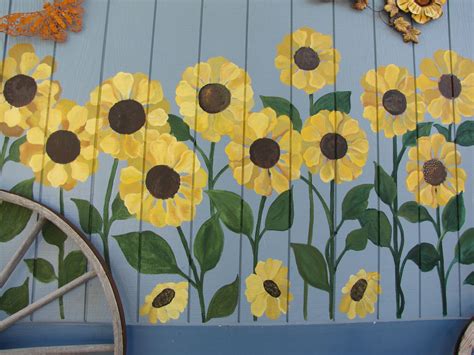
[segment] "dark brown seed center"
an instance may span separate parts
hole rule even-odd
[[[128,99],[120,101],[113,105],[109,112],[108,116],[110,127],[116,132],[120,134],[133,134],[144,126],[146,118],[144,107],[139,103],[134,100]]]
[[[423,7],[426,6],[430,5],[432,4],[432,0],[415,0],[415,1],[418,5]]]
[[[450,74],[444,74],[446,75],[442,75],[439,81],[438,86],[441,93],[444,97],[450,99],[457,98],[461,94],[462,88],[461,82],[459,78],[457,76]]]
[[[157,295],[154,299],[151,305],[155,308],[160,308],[165,306],[171,303],[175,296],[175,292],[174,290],[170,288],[166,288]]]
[[[9,79],[5,82],[4,91],[4,96],[7,102],[11,105],[15,107],[22,107],[27,105],[31,103],[35,97],[37,92],[37,85],[35,80],[31,77],[23,74],[19,74]]]
[[[167,165],[157,165],[150,169],[147,174],[146,179],[146,186],[148,190],[155,198],[164,200],[172,197],[178,192],[180,185],[180,177],[178,173]]]
[[[295,52],[294,56],[294,60],[299,69],[307,71],[313,70],[318,67],[320,63],[320,59],[318,54],[312,49],[308,47],[301,47]]]
[[[447,171],[443,163],[436,159],[432,159],[427,161],[423,164],[423,173],[424,179],[427,183],[432,185],[437,186],[443,183],[446,179],[447,175]]]
[[[281,294],[281,292],[278,286],[274,281],[270,280],[265,280],[263,283],[264,288],[266,292],[270,295],[275,298],[278,298]]]
[[[230,105],[231,99],[231,93],[224,85],[216,83],[212,83],[206,85],[200,89],[199,94],[199,104],[202,109],[208,113],[213,114],[218,113],[223,111]]]
[[[357,302],[359,302],[363,297],[367,288],[368,282],[364,279],[359,279],[353,286],[351,289],[350,294],[351,299]]]
[[[280,156],[280,148],[277,142],[271,139],[267,138],[261,138],[256,140],[251,144],[250,149],[250,158],[253,163],[257,166],[265,169],[269,169],[276,165],[279,160]]]
[[[55,162],[61,164],[67,164],[75,160],[79,156],[81,149],[80,142],[77,136],[72,132],[64,130],[60,130],[51,134],[47,140],[46,145],[46,151],[49,157]]]
[[[343,158],[346,154],[348,150],[347,140],[339,134],[335,133],[329,133],[324,135],[320,143],[320,147],[321,151],[325,157],[331,160],[335,160]]]
[[[388,90],[383,96],[382,102],[384,107],[386,111],[393,115],[400,115],[405,112],[407,107],[407,103],[406,96],[398,90]]]

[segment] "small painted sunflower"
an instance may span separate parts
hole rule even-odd
[[[242,68],[222,57],[213,57],[206,62],[202,62],[192,67],[188,67],[184,72],[181,80],[176,89],[176,102],[185,121],[191,128],[202,134],[203,139],[213,142],[218,142],[223,135],[229,135],[233,133],[234,124],[242,122],[245,110],[250,111],[254,104],[250,77]]]
[[[363,268],[355,275],[351,275],[348,281],[342,289],[343,295],[339,307],[340,312],[345,313],[349,319],[353,319],[357,316],[364,319],[368,313],[374,313],[375,309],[374,306],[378,297],[382,292],[381,286],[377,283],[381,276],[376,272],[367,273]]]
[[[446,2],[446,0],[397,0],[397,4],[399,8],[403,11],[407,13],[411,13],[412,18],[418,23],[423,24],[433,19],[438,19],[443,13],[442,7]]]
[[[25,142],[20,147],[20,159],[23,164],[31,168],[37,181],[47,186],[58,187],[68,190],[74,188],[78,181],[83,182],[87,180],[90,175],[96,171],[98,164],[93,164],[93,160],[97,157],[98,153],[94,146],[94,122],[88,119],[88,113],[87,109],[69,100],[60,100],[56,106],[36,113],[32,118],[37,123],[27,133]],[[47,125],[47,129],[43,128]]]
[[[144,141],[145,131],[149,132],[154,130],[160,133],[168,133],[170,129],[168,123],[169,102],[164,98],[162,87],[159,81],[149,79],[145,74],[139,73],[135,74],[120,72],[113,77],[106,80],[90,94],[90,101],[87,106],[97,116],[99,131],[99,147],[103,152],[121,160],[133,159],[142,156]]]
[[[287,85],[292,85],[296,88],[304,91],[308,94],[312,94],[327,85],[334,84],[336,76],[339,70],[340,55],[338,51],[333,48],[333,40],[331,36],[319,33],[310,28],[303,27],[290,34],[286,35],[283,40],[277,47],[277,52],[275,60],[275,67],[280,70],[280,80]]]
[[[268,318],[274,320],[278,319],[281,313],[287,314],[288,304],[293,299],[293,295],[289,293],[288,268],[282,265],[282,261],[270,258],[265,261],[259,261],[255,269],[255,273],[250,275],[246,279],[246,289],[245,294],[249,303],[251,303],[251,312],[255,317],[260,317],[265,313]]]
[[[171,319],[177,320],[188,304],[188,282],[172,283],[167,283],[157,284],[150,293],[145,297],[145,301],[140,310],[140,316],[148,316],[149,322],[153,324],[156,324],[158,320],[162,323],[166,323]]]
[[[41,111],[47,107],[49,101],[52,105],[58,100],[61,90],[60,84],[56,81],[51,82],[50,78],[55,67],[54,62],[52,57],[48,56],[41,59],[37,56],[32,45],[28,44],[17,44],[10,49],[7,56],[3,62],[0,62],[0,68],[3,78],[1,82],[0,107],[0,132],[6,136],[15,137],[20,137],[31,124],[29,121],[35,112]]]
[[[417,122],[423,121],[425,106],[422,101],[416,93],[414,77],[409,74],[408,69],[399,67],[395,65],[391,64],[385,67],[380,67],[376,70],[371,70],[362,78],[361,83],[365,91],[361,96],[361,101],[364,107],[363,116],[371,122],[371,127],[374,132],[384,131],[385,137],[390,138],[397,136],[402,135],[408,131],[415,130]]]
[[[461,155],[452,142],[447,142],[444,136],[440,134],[433,134],[432,136],[422,137],[418,139],[418,147],[412,147],[408,152],[409,159],[406,167],[408,175],[406,181],[407,189],[414,194],[416,201],[421,204],[429,206],[433,208],[446,205],[451,198],[464,190],[466,176],[466,172],[458,166],[461,164]]]
[[[243,139],[241,127],[236,127],[232,140],[225,149],[234,178],[240,184],[254,190],[258,194],[268,196],[275,190],[279,194],[290,188],[290,181],[300,178],[300,167],[302,163],[301,150],[301,138],[299,133],[292,129],[292,125],[288,116],[278,116],[272,108],[266,108],[259,112],[250,113],[246,119],[245,137]],[[242,156],[245,161],[242,163]]]
[[[461,122],[461,117],[474,117],[474,61],[459,55],[456,52],[447,50],[439,50],[435,52],[433,59],[429,58],[423,59],[420,66],[421,73],[417,81],[417,86],[421,90],[423,99],[427,106],[428,112],[435,118],[441,118],[442,123],[446,124],[457,123]]]
[[[363,167],[366,163],[369,147],[365,132],[359,126],[359,122],[343,112],[329,111],[324,110],[310,117],[306,122],[301,132],[303,140],[303,157],[305,164],[312,173],[319,173],[320,177],[323,182],[329,182],[334,179],[338,184],[346,181],[350,181],[354,180],[362,174]]]
[[[178,142],[174,136],[156,133],[152,137],[151,132],[147,132],[147,149],[144,170],[142,158],[129,160],[128,166],[121,171],[119,192],[129,212],[139,218],[141,212],[144,220],[158,227],[168,226],[179,226],[185,221],[190,221],[195,216],[195,208],[202,200],[202,191],[207,181],[207,174],[201,167],[200,163],[193,151],[182,142]]]

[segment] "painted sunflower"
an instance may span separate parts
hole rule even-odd
[[[48,105],[48,100],[52,106],[58,100],[61,90],[60,84],[56,81],[51,82],[50,78],[55,68],[53,57],[47,56],[40,60],[31,44],[17,44],[10,49],[7,56],[3,62],[0,62],[0,68],[3,78],[1,81],[0,108],[0,130],[5,136],[16,137],[23,135],[24,131],[31,126],[30,120],[34,113],[45,109]]]
[[[191,128],[202,134],[203,139],[213,142],[218,142],[223,135],[229,135],[233,133],[234,124],[242,122],[245,110],[250,111],[254,104],[250,77],[242,68],[222,57],[214,57],[205,62],[198,63],[193,67],[189,67],[183,72],[182,79],[176,89],[176,102],[185,121]]]
[[[282,265],[282,261],[270,258],[265,261],[259,261],[255,269],[255,273],[250,275],[246,279],[246,289],[245,294],[249,303],[251,303],[251,312],[255,317],[260,317],[265,313],[268,318],[274,320],[278,319],[281,313],[287,314],[288,304],[293,299],[293,295],[289,293],[288,268]]]
[[[236,126],[232,141],[226,146],[225,150],[229,160],[229,165],[233,172],[234,179],[241,185],[243,185],[261,195],[270,196],[273,189],[279,194],[290,188],[290,181],[300,178],[300,167],[302,163],[301,150],[301,138],[299,133],[292,129],[292,125],[288,116],[278,116],[272,108],[266,108],[259,112],[250,113],[246,119],[245,137],[242,137],[242,128]],[[290,146],[290,136],[291,138],[291,149]],[[290,161],[291,163],[291,174],[290,171]]]
[[[90,101],[87,106],[97,117],[98,125],[99,149],[119,160],[133,159],[142,156],[145,132],[156,131],[167,134],[170,130],[168,123],[169,102],[164,98],[162,87],[159,81],[149,79],[145,74],[139,73],[135,74],[120,72],[113,77],[106,80],[90,94]]]
[[[94,146],[94,122],[88,119],[88,112],[86,108],[78,105],[72,101],[63,99],[54,107],[37,112],[32,118],[36,123],[27,133],[25,142],[20,147],[20,159],[23,164],[31,168],[37,181],[47,186],[69,190],[75,187],[78,181],[83,182],[96,171],[98,164],[93,164],[93,160],[97,157],[98,153]],[[47,129],[43,128],[47,125]]]
[[[330,111],[324,110],[312,116],[306,121],[301,133],[303,141],[303,155],[304,163],[312,173],[319,173],[321,180],[326,183],[335,180],[338,184],[346,181],[350,181],[354,180],[362,174],[363,167],[366,163],[369,147],[365,132],[360,128],[357,120],[342,112]]]
[[[158,320],[162,323],[166,323],[171,319],[177,320],[188,304],[188,282],[170,283],[157,284],[150,293],[145,297],[145,301],[140,310],[140,316],[148,316],[149,322],[153,324],[156,324]]]
[[[421,73],[417,81],[417,86],[421,90],[423,99],[427,106],[428,112],[435,118],[441,118],[442,123],[446,124],[457,123],[461,122],[461,117],[469,117],[474,116],[474,61],[458,55],[456,52],[447,50],[439,50],[435,52],[433,59],[429,58],[423,59],[420,66]]]
[[[438,19],[443,13],[442,7],[446,2],[446,0],[397,0],[397,4],[399,8],[403,11],[407,13],[411,13],[412,18],[418,23],[423,24],[433,19]]]
[[[410,75],[408,69],[399,67],[393,64],[384,67],[380,67],[376,70],[371,70],[362,78],[361,83],[365,91],[361,96],[361,101],[364,107],[363,116],[371,122],[371,127],[374,132],[384,131],[385,137],[390,138],[401,135],[409,131],[416,129],[416,124],[424,119],[424,114],[425,106],[420,98],[415,89],[415,81],[414,77]]]
[[[143,170],[143,159],[139,158],[128,161],[128,166],[121,170],[119,192],[129,212],[139,218],[141,213],[144,220],[158,227],[169,226],[179,226],[185,221],[190,221],[195,216],[195,206],[202,202],[202,191],[207,181],[207,174],[201,167],[200,163],[193,151],[182,142],[178,142],[175,137],[168,134],[158,134],[152,136],[147,131],[147,147],[145,165]]]
[[[308,94],[312,94],[327,85],[334,84],[336,76],[339,70],[340,55],[338,51],[333,48],[333,40],[331,36],[319,33],[310,28],[303,27],[290,34],[286,35],[283,40],[277,47],[277,53],[275,59],[275,67],[280,70],[280,80],[287,85],[293,85],[295,88],[303,90]]]
[[[440,134],[434,134],[430,136],[419,138],[417,146],[410,149],[408,154],[409,158],[406,168],[408,174],[406,181],[407,189],[414,194],[415,198],[418,203],[434,208],[446,205],[451,198],[464,190],[466,177],[466,172],[458,166],[461,164],[461,155],[452,142],[447,142],[444,136]]]
[[[382,292],[381,286],[377,283],[381,276],[376,272],[367,273],[363,268],[355,275],[351,275],[348,281],[342,289],[343,295],[339,307],[340,312],[345,313],[349,319],[353,319],[357,316],[364,318],[369,313],[374,313],[375,309],[374,306],[378,297]]]

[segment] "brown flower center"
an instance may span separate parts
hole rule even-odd
[[[433,1],[434,0],[415,0],[415,3],[422,7],[431,5]]]
[[[178,192],[180,185],[180,177],[178,173],[167,165],[157,165],[150,169],[147,174],[146,179],[146,186],[148,190],[155,198],[164,200],[172,197]]]
[[[347,141],[344,137],[336,133],[329,133],[324,135],[320,143],[320,147],[321,151],[325,157],[331,160],[335,160],[343,158],[346,154],[348,150],[348,146]]]
[[[393,115],[399,115],[405,112],[407,107],[407,103],[406,96],[398,90],[390,90],[385,92],[383,96],[382,102],[384,107],[386,111]]]
[[[437,186],[441,184],[445,181],[447,176],[447,172],[446,168],[442,162],[436,159],[432,159],[427,161],[423,164],[423,173],[424,179],[429,185]]]
[[[67,164],[75,160],[79,156],[81,149],[80,142],[78,138],[75,133],[68,131],[64,130],[60,130],[51,134],[47,140],[46,145],[46,151],[49,157],[55,162],[59,164]]]
[[[295,52],[294,56],[294,60],[299,69],[307,71],[313,70],[318,67],[320,63],[320,59],[318,54],[312,49],[308,47],[301,47]]]
[[[212,83],[206,85],[200,89],[199,94],[199,104],[202,109],[206,112],[212,114],[218,113],[223,111],[230,105],[231,99],[231,94],[229,90],[223,85],[218,83]]]
[[[165,306],[171,303],[175,296],[175,292],[174,290],[170,288],[166,288],[157,295],[154,299],[151,305],[155,308],[160,308]]]
[[[364,279],[359,279],[352,287],[350,292],[350,296],[353,301],[359,302],[363,297],[367,288],[368,284],[368,282]]]
[[[37,92],[37,85],[35,80],[31,77],[23,74],[19,74],[9,79],[5,82],[4,91],[4,96],[7,102],[11,105],[15,107],[22,107],[27,105],[31,103],[35,97]]]
[[[450,99],[457,98],[461,94],[462,88],[461,81],[457,76],[450,74],[446,74],[441,76],[440,81],[439,79],[438,87],[442,95],[446,98]]]
[[[113,105],[109,112],[108,116],[110,127],[116,132],[120,134],[133,134],[144,126],[146,118],[144,107],[139,103],[134,100],[128,99],[120,101]]]
[[[270,280],[265,280],[263,283],[264,288],[266,292],[270,295],[275,298],[278,298],[281,294],[281,292],[278,286],[274,281]]]
[[[251,144],[250,149],[250,158],[253,163],[257,166],[265,169],[269,169],[276,165],[279,160],[280,156],[280,148],[277,142],[271,139],[267,138],[261,138],[256,140]]]

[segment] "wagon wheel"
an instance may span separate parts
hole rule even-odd
[[[91,270],[8,317],[0,322],[0,332],[8,328],[20,320],[36,311],[72,290],[92,279],[98,278],[102,287],[112,316],[112,320],[114,340],[113,344],[102,344],[40,347],[24,349],[5,350],[9,353],[22,354],[69,354],[104,352],[109,352],[113,351],[115,355],[125,354],[125,346],[126,342],[124,313],[117,289],[111,274],[101,256],[85,236],[61,216],[44,206],[34,201],[6,191],[0,190],[0,201],[6,202],[26,208],[38,214],[38,220],[30,233],[19,247],[0,273],[0,288],[3,286],[30,247],[45,223],[50,222],[63,232],[77,246],[87,259]]]

